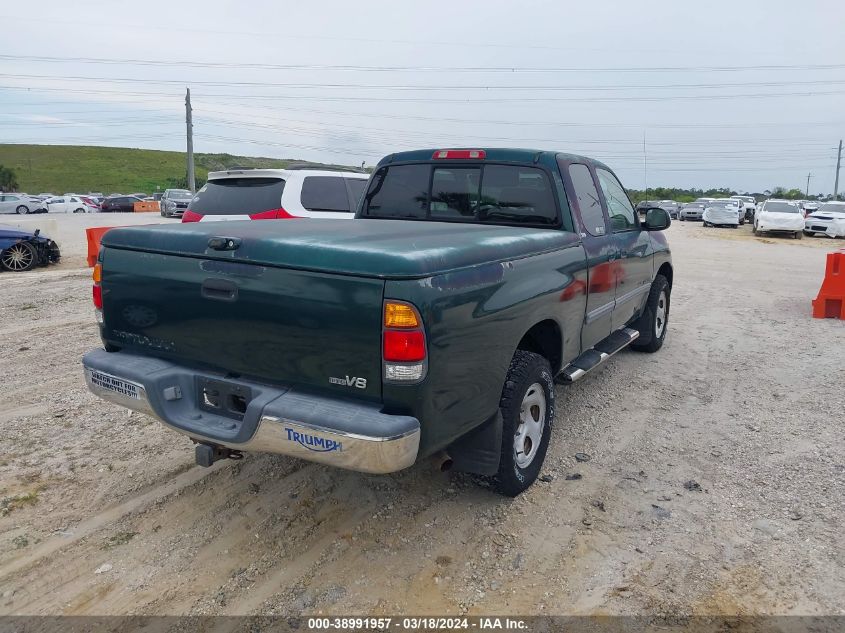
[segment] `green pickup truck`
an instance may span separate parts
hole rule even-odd
[[[673,269],[663,230],[671,223],[666,211],[654,207],[641,221],[614,172],[598,161],[570,154],[522,149],[423,150],[392,154],[378,164],[353,220],[309,219],[199,223],[112,229],[104,235],[92,289],[104,347],[85,354],[83,362],[87,385],[99,397],[152,416],[196,442],[196,462],[205,465],[249,451],[278,453],[362,472],[390,473],[433,455],[438,464],[492,477],[501,494],[517,495],[533,483],[542,467],[555,415],[555,383],[573,383],[624,347],[657,352],[666,337]]]

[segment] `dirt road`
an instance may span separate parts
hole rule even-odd
[[[392,476],[366,476],[270,455],[252,455],[204,469],[194,466],[191,442],[145,417],[99,401],[84,389],[80,355],[99,344],[92,312],[88,270],[68,268],[1,276],[0,421],[4,442],[0,466],[0,613],[29,614],[475,614],[825,614],[845,612],[845,557],[841,529],[845,519],[845,436],[843,432],[845,324],[810,319],[810,301],[820,285],[826,251],[844,242],[753,238],[748,227],[733,231],[677,223],[668,231],[676,267],[669,335],[664,350],[653,356],[623,351],[605,369],[571,387],[558,387],[558,415],[542,481],[517,500],[501,498],[471,476],[434,472],[426,463]]]

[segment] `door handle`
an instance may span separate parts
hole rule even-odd
[[[201,288],[201,294],[204,298],[223,301],[232,302],[236,301],[238,296],[238,287],[235,283],[228,280],[214,278],[210,278],[203,281]]]

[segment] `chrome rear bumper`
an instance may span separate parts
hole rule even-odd
[[[229,382],[247,386],[257,394],[240,421],[216,415],[200,407],[192,387],[196,376],[206,375],[156,359],[149,359],[121,352],[107,353],[102,350],[93,350],[83,360],[86,383],[91,391],[102,399],[154,417],[170,428],[203,443],[249,452],[271,452],[361,472],[374,473],[390,473],[409,467],[416,461],[420,440],[420,424],[414,417],[384,415],[373,405],[333,399],[295,392],[288,388],[276,389],[239,380]]]

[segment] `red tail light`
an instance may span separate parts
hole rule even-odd
[[[283,208],[275,209],[248,215],[252,220],[274,219],[287,219],[295,217],[286,212]]]
[[[416,362],[424,360],[426,356],[425,343],[425,338],[421,330],[405,331],[386,330],[384,333],[384,360],[388,361],[405,362]]]
[[[388,300],[384,303],[383,322],[383,358],[384,380],[391,382],[418,382],[424,378],[427,368],[427,352],[426,339],[422,320],[418,311],[413,305],[403,302]]]
[[[182,223],[191,222],[199,222],[203,216],[191,211],[187,210],[183,213],[181,221]]]
[[[93,285],[93,302],[95,306],[98,310],[103,310],[102,287],[98,284]]]

